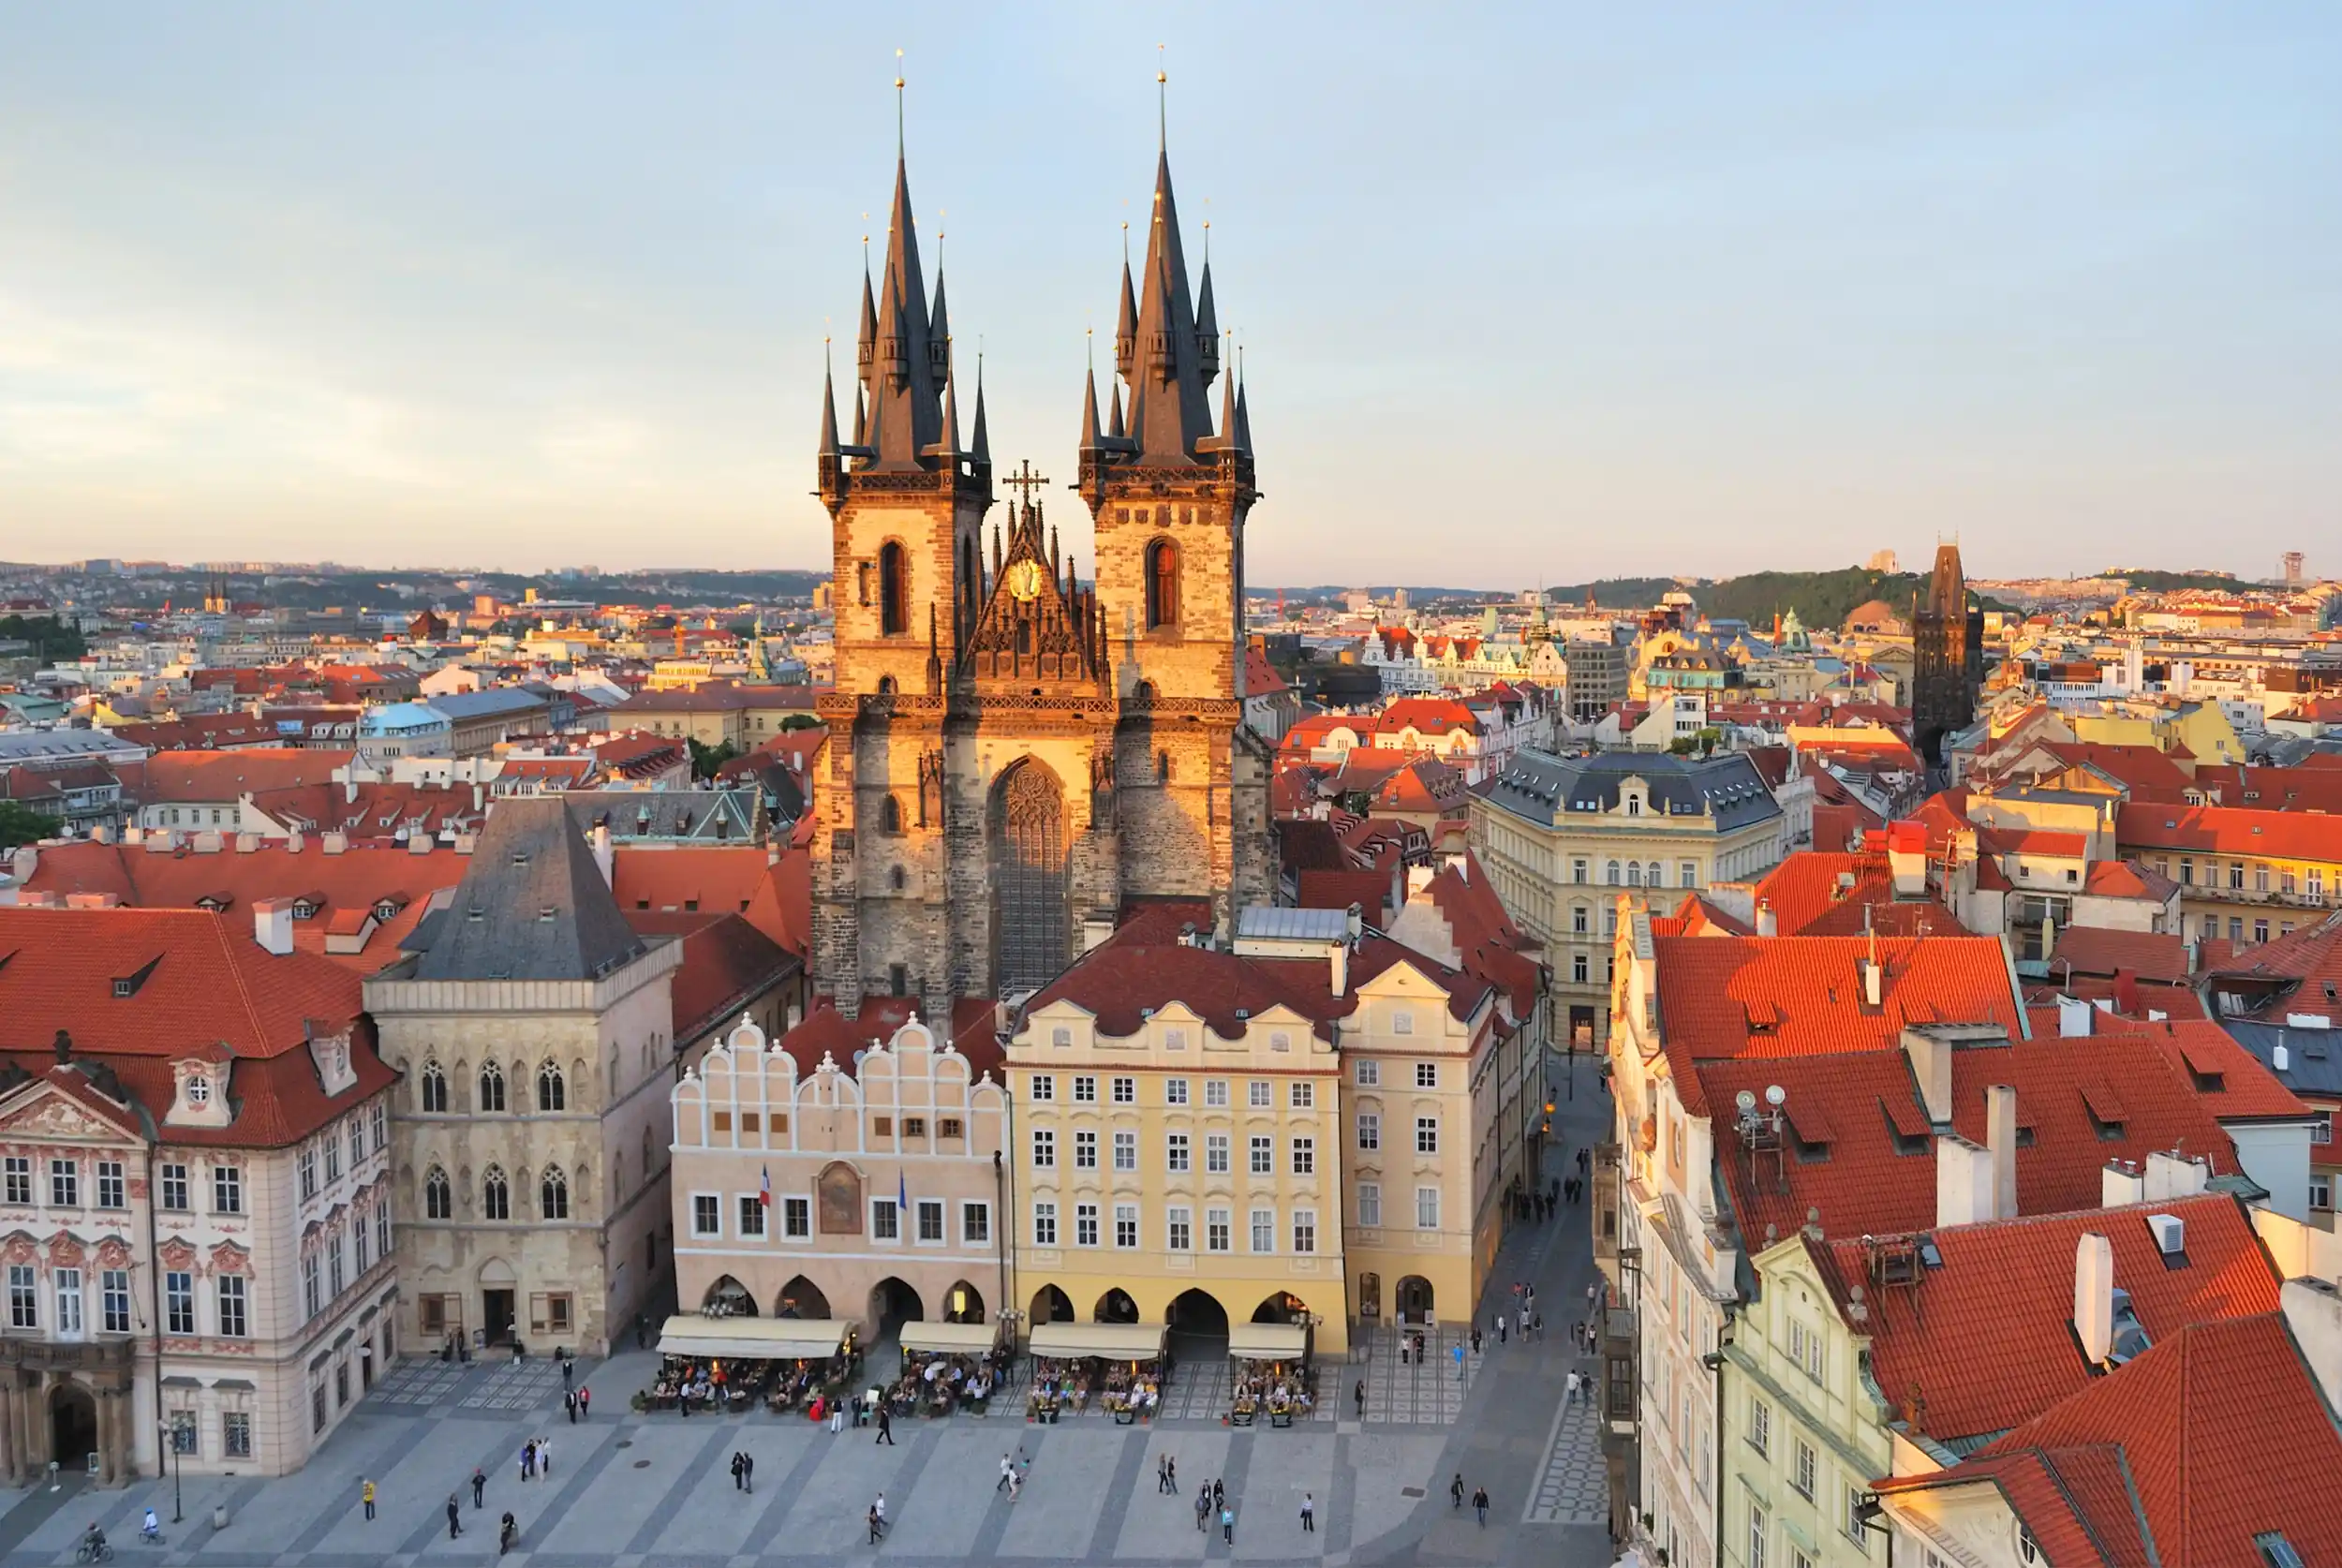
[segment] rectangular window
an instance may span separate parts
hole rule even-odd
[[[890,1198],[881,1198],[872,1200],[872,1233],[874,1240],[892,1242],[900,1240],[899,1215],[896,1201]]]
[[[1679,862],[1679,887],[1688,889],[1697,886],[1697,867],[1696,862],[1689,861]]]
[[[1416,1146],[1418,1154],[1436,1154],[1439,1149],[1439,1123],[1436,1117],[1418,1117],[1416,1121]]]
[[[1380,1062],[1371,1059],[1362,1058],[1356,1061],[1355,1068],[1355,1082],[1361,1087],[1380,1087]]]
[[[1356,1118],[1357,1147],[1362,1150],[1371,1151],[1380,1149],[1380,1115],[1373,1113],[1360,1113]]]
[[[1208,1133],[1207,1137],[1207,1174],[1227,1174],[1230,1170],[1231,1151],[1229,1135],[1222,1133]]]
[[[1791,1484],[1796,1490],[1810,1501],[1815,1495],[1817,1468],[1817,1455],[1813,1446],[1801,1438],[1795,1442]]]
[[[1138,1247],[1139,1214],[1138,1206],[1130,1204],[1118,1204],[1115,1207],[1115,1245],[1117,1249],[1130,1250]]]
[[[216,1279],[219,1336],[239,1339],[249,1336],[247,1310],[246,1280],[240,1275],[223,1275]]]
[[[783,1236],[788,1239],[809,1239],[811,1233],[810,1198],[803,1196],[790,1196],[782,1198]]]
[[[1112,1102],[1118,1104],[1135,1104],[1135,1079],[1129,1076],[1115,1076],[1111,1083]]]
[[[1361,1182],[1357,1190],[1357,1215],[1359,1226],[1375,1229],[1382,1224],[1380,1207],[1381,1196],[1378,1183]]]
[[[1314,1102],[1314,1084],[1307,1081],[1297,1081],[1289,1085],[1289,1109],[1312,1109]]]
[[[132,1331],[132,1315],[129,1271],[123,1269],[101,1270],[101,1331],[111,1334],[126,1334]]]
[[[1047,1129],[1036,1129],[1031,1134],[1032,1163],[1036,1169],[1050,1169],[1056,1166],[1056,1143],[1054,1131]]]
[[[1438,1086],[1438,1063],[1426,1061],[1415,1064],[1416,1087],[1419,1089],[1435,1089]]]
[[[227,1457],[247,1459],[253,1457],[253,1424],[250,1413],[230,1412],[222,1414],[222,1430],[223,1451]]]
[[[1766,1568],[1769,1535],[1766,1511],[1761,1505],[1752,1501],[1749,1506],[1749,1532],[1747,1568]]]
[[[1316,1219],[1313,1211],[1300,1210],[1295,1212],[1293,1219],[1293,1250],[1297,1254],[1314,1254],[1316,1236]]]
[[[1266,1176],[1273,1174],[1273,1139],[1266,1135],[1253,1135],[1250,1139],[1250,1170],[1253,1175]]]
[[[8,1270],[10,1318],[10,1327],[22,1330],[36,1329],[38,1324],[37,1303],[37,1280],[35,1268],[28,1265],[10,1265]]]
[[[1571,864],[1571,883],[1582,885],[1589,881],[1589,861],[1582,857],[1573,857]]]
[[[1292,1173],[1297,1176],[1311,1176],[1314,1174],[1314,1137],[1297,1136],[1292,1140],[1291,1152]]]
[[[363,1161],[367,1147],[364,1122],[354,1118],[348,1123],[348,1132],[350,1168],[354,1174]]]
[[[329,1280],[328,1300],[336,1299],[346,1285],[346,1255],[340,1235],[336,1235],[329,1238],[328,1249]]]
[[[1075,1208],[1075,1244],[1079,1247],[1095,1248],[1099,1243],[1099,1207],[1094,1204],[1076,1204]]]
[[[80,1339],[84,1334],[82,1273],[79,1268],[56,1268],[52,1271],[57,1309],[53,1326],[54,1337],[65,1339]]]
[[[319,1188],[317,1159],[314,1148],[304,1148],[300,1152],[297,1162],[299,1190],[301,1200],[305,1202],[316,1197]]]
[[[388,1128],[387,1102],[378,1101],[372,1108],[370,1117],[371,1126],[372,1146],[378,1149],[388,1148],[387,1135]]]
[[[1116,1131],[1113,1135],[1113,1168],[1119,1172],[1132,1172],[1136,1170],[1136,1132],[1128,1131]]]
[[[1273,1253],[1276,1224],[1275,1209],[1254,1208],[1250,1215],[1251,1251],[1257,1254]]]
[[[1093,1075],[1075,1075],[1073,1080],[1073,1098],[1075,1102],[1093,1103],[1097,1102],[1097,1080]]]
[[[963,1245],[985,1246],[990,1243],[989,1216],[989,1205],[982,1202],[965,1201],[961,1206],[962,1215],[961,1238]]]
[[[392,1206],[387,1202],[378,1204],[375,1216],[377,1249],[377,1255],[387,1260],[393,1254],[393,1229]]]
[[[170,1271],[165,1274],[165,1306],[167,1333],[176,1336],[192,1336],[197,1332],[191,1272]]]
[[[187,1211],[191,1207],[188,1167],[183,1163],[167,1163],[159,1167],[160,1206],[163,1209],[172,1211]]]
[[[321,1274],[319,1256],[313,1252],[303,1261],[304,1320],[313,1319],[322,1310],[323,1302]]]
[[[1419,1186],[1416,1190],[1416,1225],[1419,1230],[1438,1230],[1440,1223],[1440,1189],[1435,1186]]]
[[[1174,1106],[1184,1106],[1190,1103],[1189,1095],[1189,1080],[1182,1078],[1165,1079],[1165,1103]]]
[[[1867,1552],[1867,1534],[1865,1531],[1863,1510],[1866,1498],[1865,1490],[1858,1487],[1846,1487],[1844,1491],[1844,1507],[1840,1527],[1842,1531],[1859,1551]]]
[[[1801,1320],[1791,1317],[1789,1328],[1789,1339],[1791,1357],[1807,1376],[1818,1383],[1822,1379],[1822,1337],[1818,1330],[1810,1327]]]
[[[692,1233],[695,1236],[713,1237],[721,1235],[719,1199],[714,1194],[699,1193],[692,1196]]]
[[[1184,1132],[1173,1132],[1166,1135],[1166,1170],[1173,1173],[1187,1173],[1191,1168],[1190,1135]]]
[[[1208,1108],[1226,1108],[1229,1104],[1229,1083],[1225,1080],[1208,1080],[1206,1084],[1206,1104]]]
[[[915,1200],[917,1227],[917,1241],[922,1244],[940,1244],[945,1241],[945,1206],[943,1201],[931,1199]]]
[[[1053,1074],[1034,1073],[1030,1078],[1030,1097],[1032,1102],[1054,1102],[1055,1078]]]
[[[1750,1445],[1761,1454],[1769,1453],[1771,1413],[1769,1406],[1760,1400],[1752,1398],[1749,1404],[1747,1440]]]
[[[1094,1132],[1079,1131],[1075,1135],[1075,1168],[1095,1170],[1098,1166],[1098,1153],[1097,1135]]]
[[[1033,1206],[1033,1237],[1035,1245],[1041,1247],[1054,1247],[1057,1243],[1057,1206],[1052,1202],[1036,1202]]]
[[[98,1161],[96,1167],[96,1202],[99,1208],[119,1209],[126,1207],[125,1168],[121,1161]]]
[[[329,1186],[337,1181],[341,1175],[340,1145],[337,1139],[329,1134],[324,1138],[324,1181]]]
[[[215,1166],[213,1170],[214,1200],[214,1211],[222,1214],[235,1214],[243,1212],[242,1198],[241,1169],[235,1166]]]
[[[1231,1210],[1215,1207],[1207,1209],[1207,1250],[1217,1253],[1228,1253],[1231,1250]]]
[[[765,1234],[765,1206],[759,1194],[742,1195],[737,1200],[738,1220],[737,1235],[743,1239],[762,1239]]]
[[[79,1186],[79,1165],[77,1161],[67,1159],[52,1159],[50,1162],[51,1189],[51,1207],[80,1207]]]
[[[7,1204],[12,1206],[30,1206],[33,1203],[31,1161],[28,1156],[7,1156],[5,1163],[5,1196]]]
[[[1169,1250],[1182,1252],[1192,1250],[1193,1245],[1192,1225],[1192,1210],[1185,1206],[1172,1206],[1166,1210],[1166,1246]]]
[[[1272,1085],[1266,1081],[1255,1080],[1248,1082],[1248,1106],[1253,1109],[1268,1109],[1273,1108]]]
[[[2333,1182],[2330,1175],[2313,1174],[2309,1179],[2309,1207],[2317,1211],[2327,1211],[2334,1209]]]
[[[362,1214],[350,1229],[355,1251],[355,1271],[362,1278],[369,1266],[369,1231],[364,1218]]]

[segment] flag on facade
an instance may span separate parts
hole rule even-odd
[[[904,1174],[898,1170],[898,1213],[907,1213],[908,1209],[907,1184]]]
[[[772,1201],[768,1166],[763,1168],[760,1186],[759,1200],[762,1206],[769,1208]]]

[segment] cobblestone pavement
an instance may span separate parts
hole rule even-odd
[[[1286,1429],[1224,1427],[1225,1366],[1182,1361],[1163,1419],[1129,1427],[1100,1418],[1036,1427],[999,1408],[991,1417],[902,1422],[895,1446],[788,1417],[637,1415],[626,1407],[656,1359],[639,1352],[579,1369],[600,1407],[584,1425],[565,1420],[555,1362],[403,1363],[390,1371],[302,1474],[285,1478],[185,1477],[185,1516],[160,1549],[135,1545],[140,1513],[150,1504],[171,1519],[171,1483],[147,1480],[115,1491],[0,1492],[0,1568],[69,1562],[81,1529],[99,1520],[127,1568],[428,1568],[496,1561],[496,1518],[511,1509],[522,1536],[501,1568],[759,1568],[774,1564],[1160,1563],[1492,1564],[1596,1568],[1608,1564],[1602,1465],[1591,1410],[1560,1408],[1564,1373],[1578,1363],[1559,1310],[1592,1278],[1584,1209],[1515,1234],[1499,1255],[1483,1324],[1517,1280],[1533,1280],[1557,1326],[1543,1343],[1488,1343],[1457,1384],[1451,1351],[1469,1328],[1445,1324],[1426,1362],[1399,1362],[1393,1330],[1364,1336],[1349,1363],[1328,1363],[1321,1416]],[[1238,1515],[1233,1543],[1195,1528],[1194,1488],[1218,1478]],[[485,1509],[464,1508],[465,1534],[449,1540],[443,1506],[478,1464],[490,1475]],[[538,1434],[553,1438],[552,1476],[522,1484],[515,1461],[521,1442]],[[1031,1479],[1014,1506],[996,1491],[1001,1455],[1023,1450]],[[1449,1502],[1453,1474],[1492,1493],[1488,1525]],[[893,1529],[880,1546],[867,1543],[865,1512],[882,1489]],[[755,1494],[735,1490],[727,1469],[734,1450],[755,1457]],[[1158,1455],[1176,1457],[1181,1493],[1165,1497],[1153,1485]],[[1602,1113],[1582,1102],[1560,1118],[1573,1138]],[[358,1487],[370,1476],[379,1487],[379,1518],[363,1519]],[[1355,1420],[1348,1383],[1365,1381],[1367,1418]],[[1302,1501],[1311,1501],[1315,1530],[1301,1529]]]

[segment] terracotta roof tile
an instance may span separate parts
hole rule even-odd
[[[1654,941],[1664,1039],[1696,1059],[1744,1057],[1764,1058],[1893,1048],[1905,1023],[1998,1023],[2014,1034],[2024,1032],[2023,1013],[1999,939],[1963,936],[1878,939],[1876,946],[1885,969],[1881,1008],[1865,1006],[1860,967],[1871,946],[1860,937],[1673,938]],[[1752,1028],[1749,1009],[1756,1004],[1773,1010],[1776,1021]]]

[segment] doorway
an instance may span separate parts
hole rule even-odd
[[[512,1339],[515,1324],[515,1291],[509,1289],[491,1289],[482,1291],[483,1326],[486,1343],[499,1345],[510,1343]]]
[[[53,1459],[63,1471],[71,1472],[82,1469],[97,1447],[97,1427],[96,1405],[91,1392],[78,1383],[70,1381],[58,1383],[52,1394],[51,1410]]]

